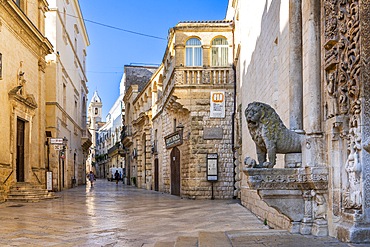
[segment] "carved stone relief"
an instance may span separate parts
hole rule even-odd
[[[347,180],[343,185],[343,207],[348,210],[361,208],[362,202],[361,187],[361,164],[359,158],[361,154],[361,114],[360,87],[361,58],[360,54],[361,48],[360,31],[359,0],[326,0],[324,4],[325,22],[324,34],[325,40],[324,49],[324,56],[325,68],[324,72],[325,88],[325,115],[326,119],[342,116],[344,121],[341,125],[350,127],[348,133],[342,132],[339,137],[348,142],[348,149],[345,167],[347,174]],[[338,126],[333,126],[333,133],[337,132]]]

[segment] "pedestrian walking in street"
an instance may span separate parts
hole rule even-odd
[[[118,171],[119,170],[116,170],[115,175],[116,184],[118,184],[119,178],[120,180],[120,175]]]
[[[92,188],[93,186],[93,184],[95,180],[95,176],[93,172],[91,170],[89,174],[88,173],[88,178],[90,182],[91,186]]]

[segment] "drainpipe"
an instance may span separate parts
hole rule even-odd
[[[232,115],[232,132],[231,130],[232,136],[231,143],[232,147],[233,159],[233,186],[234,188],[233,193],[235,193],[236,189],[237,189],[235,185],[236,183],[236,178],[235,180],[236,172],[236,167],[235,165],[236,161],[236,157],[235,138],[235,125],[236,105],[236,75],[235,56],[235,19],[234,19],[232,31],[232,35],[233,41],[232,39],[233,45],[233,63],[232,67],[233,73],[233,111],[231,117]],[[238,197],[234,194],[233,199],[235,199]]]
[[[235,165],[236,159],[235,137],[235,124],[236,106],[236,67],[234,63],[232,67],[233,71],[233,93],[234,102],[233,103],[232,124],[232,132],[231,130],[232,136],[231,143],[232,147],[233,157],[233,183],[234,189],[233,194],[237,189],[235,185],[236,181],[235,179],[236,173],[236,169]],[[233,197],[235,200],[237,196],[235,195]]]

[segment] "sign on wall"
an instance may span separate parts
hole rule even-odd
[[[210,118],[224,118],[225,116],[225,92],[223,91],[213,91],[211,92],[210,101]]]
[[[183,143],[182,132],[183,131],[175,131],[175,132],[165,137],[164,136],[165,144],[167,149],[180,145]]]
[[[217,181],[218,179],[218,154],[216,153],[208,153],[207,156],[207,180],[210,181]]]

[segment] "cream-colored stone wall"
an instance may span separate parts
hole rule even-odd
[[[288,48],[289,42],[288,25],[288,21],[287,17],[289,8],[288,1],[272,1],[268,2],[260,1],[239,1],[238,11],[238,15],[235,22],[235,46],[239,46],[240,53],[238,60],[238,65],[239,69],[237,91],[239,92],[237,98],[237,105],[241,104],[243,116],[242,120],[243,140],[242,153],[244,157],[248,156],[256,158],[254,143],[251,138],[247,129],[244,112],[248,104],[254,101],[260,101],[271,105],[277,112],[287,127],[289,127],[289,112],[290,108],[289,103],[289,52]],[[277,166],[282,168],[284,160],[282,156],[278,156]],[[226,18],[232,19],[231,10]]]
[[[24,181],[41,186],[45,186],[45,168],[46,164],[45,147],[45,123],[44,119],[45,113],[45,92],[44,59],[46,55],[51,52],[52,47],[49,41],[48,42],[37,27],[39,26],[37,22],[38,6],[37,1],[31,1],[23,13],[13,1],[8,1],[0,3],[0,51],[2,58],[1,65],[0,86],[0,104],[2,107],[0,114],[0,120],[2,124],[0,131],[1,138],[0,145],[2,151],[0,155],[0,180],[3,185],[1,190],[8,192],[9,188],[17,182],[17,173],[20,171],[16,169],[17,151],[17,119],[21,119],[25,122],[24,147]]]
[[[136,146],[139,156],[131,161],[131,165],[137,167],[137,174],[139,188],[154,189],[155,183],[154,163],[157,158],[159,162],[158,187],[159,191],[172,194],[171,181],[171,162],[170,157],[172,149],[165,146],[165,137],[175,132],[178,125],[183,125],[183,143],[177,147],[180,152],[180,196],[192,198],[211,198],[211,182],[207,182],[206,171],[206,153],[219,153],[219,179],[214,186],[214,198],[233,198],[233,183],[234,169],[231,142],[231,132],[232,124],[231,117],[234,105],[233,96],[233,72],[231,68],[233,48],[232,22],[206,22],[201,24],[191,23],[182,23],[171,29],[169,40],[162,64],[154,74],[146,87],[136,97],[129,89],[124,98],[125,106],[130,105],[130,110],[126,109],[126,125],[134,124],[135,137],[129,138],[124,138],[123,143],[130,146],[130,154]],[[220,68],[210,68],[210,49],[212,39],[220,36],[225,37],[229,44],[229,52],[228,57],[230,65]],[[187,39],[192,37],[199,37],[202,43],[203,53],[203,66],[194,69],[184,67],[185,61],[185,44]],[[221,90],[225,92],[226,98],[226,117],[218,119],[209,118],[210,110],[210,91]],[[203,130],[207,127],[218,127],[223,129],[222,137],[210,140],[203,140]],[[186,73],[198,73],[199,85],[190,85],[190,80],[190,76],[186,81]],[[150,152],[153,143],[157,143],[157,152]],[[145,163],[143,156],[145,151],[146,157]],[[145,134],[145,139],[141,135]],[[144,151],[144,141],[146,146]]]
[[[72,1],[50,1],[50,10],[46,15],[46,28],[45,33],[54,46],[54,53],[47,56],[47,91],[46,102],[48,114],[47,121],[47,130],[51,131],[53,137],[67,138],[68,142],[65,154],[65,167],[63,172],[59,167],[58,151],[52,152],[53,158],[50,165],[55,175],[53,186],[58,190],[72,187],[72,179],[76,179],[77,184],[83,184],[85,181],[85,163],[88,151],[83,145],[87,138],[86,113],[86,106],[88,90],[86,85],[87,79],[85,70],[86,48],[89,44],[85,26],[83,20],[74,16],[81,16],[81,12],[77,1]],[[64,176],[64,182],[60,181]]]
[[[266,219],[269,225],[275,227],[290,228],[290,220],[273,208],[268,206],[258,195],[256,191],[250,189],[246,181],[245,174],[241,171],[244,167],[244,158],[247,156],[257,159],[255,145],[249,133],[246,123],[244,112],[250,102],[257,101],[263,102],[272,106],[276,111],[286,126],[289,128],[289,112],[291,111],[289,101],[291,96],[289,90],[289,25],[288,21],[289,11],[289,1],[238,1],[236,6],[232,6],[233,1],[229,1],[229,6],[226,19],[234,20],[235,24],[235,50],[237,77],[237,105],[240,111],[240,119],[241,123],[240,130],[236,135],[236,139],[240,141],[238,155],[239,172],[237,185],[240,189],[240,196],[242,204],[259,216],[262,220]],[[277,155],[277,167],[284,167],[284,155]]]

